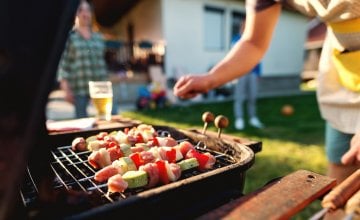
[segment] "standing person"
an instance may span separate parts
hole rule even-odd
[[[85,1],[81,1],[76,14],[76,19],[74,29],[70,34],[58,68],[58,78],[60,82],[60,88],[65,91],[65,100],[75,105],[76,118],[88,117],[87,108],[90,99],[88,81],[102,81],[108,79],[104,54],[105,52],[105,44],[101,34],[97,33],[92,30],[92,12],[89,3]]]
[[[258,78],[261,72],[261,65],[259,62],[250,72],[250,74],[246,74],[237,79],[235,86],[234,95],[234,103],[233,107],[235,118],[235,128],[238,130],[243,130],[245,126],[244,118],[244,114],[243,107],[246,99],[247,111],[250,125],[256,128],[263,128],[264,126],[262,122],[258,118],[256,112],[256,104],[258,89]],[[239,27],[239,33],[234,36],[231,43],[233,46],[240,39],[245,25],[245,21],[243,21]]]
[[[328,176],[336,178],[339,183],[360,167],[360,67],[359,62],[353,62],[360,59],[360,5],[358,0],[305,0],[301,1],[293,0],[246,0],[246,23],[243,36],[222,60],[207,73],[200,75],[187,75],[180,78],[174,87],[174,94],[182,98],[191,98],[246,74],[258,63],[268,49],[276,24],[281,12],[282,4],[295,9],[309,16],[317,16],[329,26],[319,65],[319,71],[317,97],[322,117],[326,120],[325,145],[326,155],[329,162],[328,169]]]
[[[260,72],[261,65],[259,62],[255,67],[250,73],[243,76],[238,79],[235,86],[234,95],[234,104],[233,109],[234,107],[235,123],[235,127],[237,130],[241,130],[245,127],[243,107],[246,99],[246,106],[248,118],[248,123],[252,126],[259,129],[264,128],[264,126],[257,116],[256,107],[257,96],[258,90],[258,79]]]

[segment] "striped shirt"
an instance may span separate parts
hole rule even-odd
[[[66,46],[59,64],[58,73],[58,78],[59,80],[63,79],[67,80],[72,90],[74,95],[89,95],[88,82],[91,81],[98,81],[107,79],[107,74],[106,65],[104,57],[105,44],[102,37],[99,33],[92,33],[91,38],[89,39],[84,39],[76,30],[70,33]]]

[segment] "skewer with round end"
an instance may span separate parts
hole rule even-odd
[[[229,122],[228,118],[222,115],[220,115],[216,117],[214,123],[215,125],[218,129],[218,138],[220,138],[222,130],[222,129],[227,127],[229,123]]]
[[[203,126],[202,134],[205,134],[206,132],[207,126],[208,128],[208,124],[214,121],[214,117],[213,113],[206,111],[208,112],[204,112],[202,116],[202,119],[204,123],[204,128]]]

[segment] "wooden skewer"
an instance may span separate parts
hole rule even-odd
[[[206,130],[208,126],[208,124],[214,121],[214,117],[213,113],[209,112],[204,112],[202,116],[202,119],[204,123],[204,128],[203,126],[202,134],[205,134],[206,132]]]
[[[321,204],[323,208],[312,216],[309,220],[317,220],[322,219],[324,215],[328,212],[330,212],[344,206],[347,202],[356,192],[360,190],[360,169],[356,171],[347,178],[326,195],[322,201]],[[351,216],[352,207],[353,201],[358,198],[359,198],[359,195],[356,195],[348,207],[349,216]],[[349,206],[351,205],[351,209]]]
[[[356,171],[347,178],[337,186],[328,194],[325,196],[321,203],[324,208],[328,208],[331,210],[336,210],[336,209],[345,205],[348,199],[360,189],[360,169]]]
[[[222,129],[227,127],[229,123],[228,118],[222,115],[220,115],[215,118],[215,122],[214,122],[216,127],[218,128],[218,138],[220,138],[222,130]]]

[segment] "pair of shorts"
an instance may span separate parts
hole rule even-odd
[[[332,163],[337,164],[341,164],[341,157],[349,150],[350,146],[350,141],[354,134],[350,134],[344,133],[334,128],[328,123],[326,123],[325,140],[325,148],[327,159]]]

